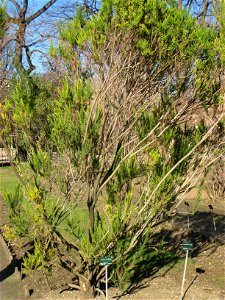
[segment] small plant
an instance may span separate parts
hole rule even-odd
[[[4,195],[4,199],[7,206],[9,210],[8,212],[8,216],[9,224],[12,228],[11,227],[11,231],[14,231],[16,235],[23,237],[24,236],[28,233],[29,223],[24,212],[23,207],[22,205],[24,200],[20,185],[19,184],[15,190],[14,194],[10,193],[5,193]]]
[[[121,260],[117,262],[115,267],[112,273],[111,278],[114,285],[119,287],[122,291],[129,291],[130,287],[135,283],[139,281],[143,278],[152,275],[167,265],[178,260],[177,255],[167,250],[167,243],[161,239],[157,241],[153,241],[153,239],[150,232],[149,232],[144,239],[141,240],[133,250],[132,252],[127,255]],[[118,246],[124,247],[123,242],[125,241],[121,241]],[[118,257],[122,249],[118,248]],[[154,247],[150,246],[154,243]]]
[[[51,265],[51,261],[53,258],[55,254],[55,250],[51,246],[47,248],[45,244],[44,246],[40,241],[36,240],[34,242],[34,248],[32,253],[27,252],[27,257],[26,255],[23,259],[22,268],[22,273],[26,275],[30,273],[31,271],[36,270],[42,270],[45,268],[49,269]]]

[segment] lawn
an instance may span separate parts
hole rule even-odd
[[[82,228],[86,229],[88,224],[87,222],[88,218],[88,214],[87,209],[77,207],[73,209],[70,209],[70,212],[66,218],[61,224],[59,229],[62,233],[68,237],[72,234],[73,236],[73,232],[69,231],[68,223],[70,223],[71,227],[77,228],[77,224],[80,223]],[[0,194],[4,195],[5,193],[14,195],[16,188],[19,184],[19,180],[16,175],[12,167],[10,166],[3,166],[5,167],[0,167]],[[48,203],[49,210],[53,209],[54,206],[56,201],[56,196],[55,198],[53,194],[48,197],[47,203]],[[77,235],[76,229],[74,233],[76,233]]]
[[[16,190],[15,189],[19,183],[18,179],[14,172],[12,167],[10,166],[2,166],[4,167],[0,167],[0,193],[2,194],[6,192],[7,193],[12,193]]]

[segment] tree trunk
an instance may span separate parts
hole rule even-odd
[[[182,8],[182,0],[178,0],[178,6],[181,10]]]
[[[92,234],[94,231],[94,210],[95,206],[93,202],[93,200],[89,200],[88,202],[89,218],[89,234],[90,242],[92,242],[92,237],[91,239]]]
[[[82,273],[79,277],[79,284],[81,288],[90,298],[94,298],[96,295],[99,286],[100,286],[99,282],[101,281],[97,280],[96,273],[97,275],[99,271],[98,267],[95,266],[94,267],[90,261],[89,264],[87,267],[87,271],[82,276]]]
[[[16,44],[15,49],[14,64],[16,68],[18,73],[21,75],[23,75],[20,73],[24,73],[25,70],[23,66],[22,59],[23,53],[23,49],[25,41],[26,24],[23,22],[19,23],[18,24],[19,27],[16,34]]]
[[[94,231],[94,214],[96,199],[96,194],[93,187],[93,184],[90,184],[89,191],[87,206],[88,206],[89,218],[89,239],[91,243],[92,241],[92,234]]]

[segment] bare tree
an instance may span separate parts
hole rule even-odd
[[[29,34],[30,27],[33,22],[47,11],[57,0],[52,0],[48,1],[45,5],[38,9],[34,12],[31,12],[30,4],[28,0],[20,1],[14,0],[10,0],[8,6],[7,12],[7,16],[8,26],[7,35],[3,41],[1,41],[1,55],[2,55],[9,50],[6,50],[8,45],[13,43],[13,53],[11,53],[12,58],[12,62],[20,74],[24,73],[29,74],[34,70],[35,70],[35,66],[32,60],[32,54],[31,47],[37,44],[41,40],[34,34],[31,42],[27,37]]]
[[[213,1],[211,0],[178,0],[177,3],[178,7],[187,9],[192,12],[192,13],[196,18],[197,20],[202,21],[206,19],[206,18],[209,19],[212,17],[212,13]]]

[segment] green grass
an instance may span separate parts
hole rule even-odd
[[[14,193],[15,190],[19,183],[18,179],[14,172],[12,167],[8,166],[10,167],[6,166],[8,167],[0,167],[0,192],[1,194],[6,193]]]
[[[88,213],[87,209],[77,207],[73,209],[70,209],[70,213],[69,213],[67,218],[60,224],[59,229],[66,237],[70,238],[74,235],[73,234],[69,228],[68,223],[68,222],[73,223],[74,227],[75,234],[78,234],[76,228],[80,227],[81,229],[86,230],[88,226]],[[14,195],[17,187],[19,183],[19,181],[12,167],[10,166],[3,166],[5,167],[0,167],[0,195],[1,193],[4,197],[4,194],[9,194]],[[49,207],[49,213],[53,208],[55,204],[56,200],[55,196],[54,195],[50,195],[46,203]],[[25,201],[27,200],[23,200],[26,202],[25,206],[30,205]]]
[[[87,233],[88,227],[88,213],[87,209],[75,207],[77,208],[73,209],[66,219],[60,224],[59,229],[61,233],[67,240],[72,242],[75,237],[80,235],[81,234]]]

